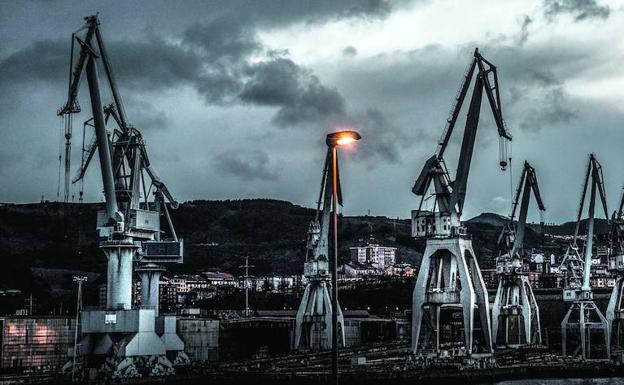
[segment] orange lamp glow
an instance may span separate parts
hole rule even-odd
[[[355,131],[349,130],[341,131],[332,133],[328,135],[326,141],[328,146],[332,147],[344,145],[348,144],[361,139],[361,135]]]
[[[354,137],[350,136],[346,136],[339,138],[336,143],[339,145],[342,145],[350,143],[356,141],[356,140]]]

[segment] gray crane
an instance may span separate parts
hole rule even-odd
[[[96,150],[98,154],[105,198],[105,209],[98,212],[97,224],[100,246],[107,258],[107,310],[84,311],[83,316],[83,354],[106,355],[110,362],[114,376],[132,376],[138,372],[135,364],[148,363],[153,373],[171,373],[174,365],[165,357],[167,352],[177,353],[176,361],[185,361],[184,344],[175,333],[175,317],[163,316],[161,336],[157,335],[156,318],[158,314],[158,280],[162,269],[160,263],[182,263],[183,242],[177,238],[166,203],[175,208],[177,204],[167,188],[152,169],[141,132],[129,124],[100,31],[98,16],[85,17],[85,34],[82,38],[72,33],[72,57],[67,101],[59,111],[59,115],[72,115],[82,111],[78,102],[79,85],[84,72],[87,78],[92,117],[85,125],[94,128],[95,138],[83,161],[75,182],[82,180]],[[132,279],[134,262],[141,264],[142,292],[142,309],[134,309],[132,305]],[[102,63],[114,103],[105,107],[102,103],[97,63]],[[161,240],[160,216],[164,214],[172,240]],[[106,125],[111,116],[118,126],[108,133]],[[77,62],[73,62],[75,42],[80,46]],[[158,358],[145,361],[136,358],[150,356]],[[151,183],[146,185],[144,173],[149,176]],[[148,200],[153,188],[154,201]]]
[[[412,210],[412,236],[426,239],[426,247],[413,294],[412,331],[412,349],[415,354],[418,350],[420,333],[425,307],[429,311],[431,327],[434,337],[434,352],[440,352],[442,330],[440,323],[442,309],[461,309],[463,313],[465,350],[469,356],[473,351],[474,309],[478,308],[483,334],[483,347],[485,351],[492,352],[490,312],[487,292],[471,243],[461,222],[466,195],[467,185],[484,91],[488,100],[500,138],[500,166],[504,171],[508,165],[506,146],[512,138],[503,119],[496,66],[486,60],[476,48],[472,59],[463,78],[435,154],[427,160],[411,191],[421,197],[418,210]],[[451,179],[444,160],[444,153],[448,145],[464,100],[475,77],[463,136],[455,180]],[[430,211],[423,209],[423,204],[429,197],[428,193],[433,183],[434,208]]]
[[[99,152],[106,202],[106,211],[98,214],[98,227],[101,238],[131,236],[143,242],[132,258],[141,265],[139,271],[142,277],[142,305],[154,307],[158,311],[158,279],[162,270],[158,265],[164,263],[183,263],[183,242],[177,238],[168,207],[177,208],[178,204],[166,186],[153,169],[140,131],[129,123],[102,37],[97,16],[88,16],[84,27],[87,31],[83,40],[75,34],[72,35],[72,59],[75,47],[74,41],[79,43],[80,49],[77,60],[70,74],[67,101],[59,111],[59,115],[71,115],[82,111],[78,101],[78,91],[83,72],[86,72],[91,98],[93,117],[85,123],[85,127],[93,127],[95,131],[94,139],[88,147],[79,170],[72,183],[80,182],[84,177],[95,152]],[[99,95],[99,80],[97,76],[97,58],[102,63],[114,102],[103,107]],[[119,298],[114,282],[109,282],[108,298],[112,307],[122,303],[124,308],[131,307],[128,293]],[[131,262],[130,268],[124,267],[119,278],[109,277],[112,281],[122,282],[123,287],[118,291],[126,293],[131,282]],[[160,218],[162,214],[166,220],[168,233],[171,239],[166,241],[161,238]],[[117,126],[109,133],[105,128],[111,116]],[[149,178],[150,184],[146,183],[145,173]],[[121,231],[112,231],[116,226]],[[153,192],[154,200],[149,200]]]
[[[590,154],[582,190],[573,240],[561,264],[561,270],[567,274],[566,285],[563,296],[564,301],[572,303],[561,324],[562,342],[562,354],[566,356],[569,345],[568,340],[568,332],[572,331],[578,333],[579,344],[573,353],[575,355],[580,351],[582,358],[587,359],[590,355],[591,331],[602,331],[605,341],[607,357],[610,357],[610,331],[606,319],[593,301],[593,293],[590,280],[593,250],[594,226],[594,218],[596,199],[596,194],[598,193],[606,219],[609,219],[607,208],[602,167],[596,158],[594,154]],[[590,187],[590,196],[588,204],[588,213],[587,228],[584,257],[582,259],[582,279],[579,275],[578,262],[581,260],[578,243],[580,227],[588,187]]]
[[[330,280],[330,257],[329,253],[332,201],[332,180],[333,176],[332,165],[334,152],[329,148],[325,159],[315,217],[310,223],[308,232],[306,250],[306,260],[304,266],[304,273],[307,283],[295,320],[295,328],[294,349],[328,349],[332,347],[332,304],[329,292]],[[344,321],[341,309],[337,305],[337,317],[342,345],[345,346]],[[342,194],[340,185],[339,172],[336,171],[338,205],[342,205]]]
[[[540,227],[544,224],[543,215],[545,208],[541,197],[535,169],[525,160],[524,167],[516,193],[510,216],[499,237],[498,242],[500,256],[497,259],[497,273],[499,281],[495,299],[492,310],[492,327],[494,344],[501,338],[505,346],[516,346],[541,343],[541,335],[539,309],[525,268],[527,256],[524,247],[524,239],[527,217],[531,194],[533,193],[540,212]],[[517,224],[515,220],[517,207],[520,206],[520,212]],[[517,334],[516,342],[512,343],[510,334]]]

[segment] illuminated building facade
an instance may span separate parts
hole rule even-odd
[[[27,370],[55,371],[68,361],[68,349],[73,348],[76,320],[68,317],[33,317],[29,316],[23,317],[0,317],[1,340],[0,345],[0,367],[4,369]]]

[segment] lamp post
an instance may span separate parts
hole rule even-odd
[[[73,353],[72,376],[72,382],[76,381],[75,380],[76,364],[77,348],[77,344],[79,324],[79,319],[82,302],[82,287],[83,283],[87,281],[88,278],[85,276],[74,276],[72,281],[78,284],[77,302],[76,319],[74,342]]]
[[[331,275],[332,297],[331,295],[332,307],[332,375],[334,380],[334,384],[338,385],[338,298],[337,281],[338,259],[338,227],[337,223],[338,189],[337,147],[343,145],[356,141],[361,139],[361,135],[355,131],[341,131],[328,134],[326,138],[326,143],[331,151],[332,161],[332,172],[333,228],[333,253]]]

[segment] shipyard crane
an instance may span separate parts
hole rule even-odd
[[[426,239],[426,246],[413,295],[412,349],[415,354],[418,350],[420,333],[425,307],[428,307],[434,338],[434,350],[439,353],[441,336],[440,315],[442,309],[461,309],[463,313],[465,351],[469,355],[473,352],[474,309],[478,307],[483,333],[482,345],[485,351],[492,352],[490,312],[487,293],[470,239],[465,237],[466,232],[460,220],[466,197],[467,184],[475,142],[483,95],[485,91],[494,119],[500,140],[500,166],[504,171],[508,165],[506,145],[512,139],[503,119],[496,66],[486,60],[476,48],[462,81],[435,154],[427,160],[411,191],[421,197],[418,210],[412,210],[412,236]],[[455,178],[451,179],[444,160],[444,155],[458,118],[464,100],[475,77]],[[434,208],[430,211],[421,209],[433,184]]]
[[[304,266],[304,273],[307,283],[295,320],[295,329],[294,348],[316,350],[332,348],[332,307],[330,293],[330,260],[329,255],[332,200],[333,191],[332,182],[333,177],[332,157],[337,155],[329,147],[325,159],[315,217],[310,223],[307,236],[306,255]],[[337,306],[337,316],[339,335],[342,346],[345,346],[344,321],[341,309]],[[339,177],[339,172],[336,172],[337,200],[338,205],[342,205],[342,195]]]
[[[563,300],[572,304],[561,323],[562,343],[562,352],[565,357],[569,345],[568,332],[574,331],[578,333],[580,343],[572,354],[575,355],[580,351],[582,358],[586,359],[590,357],[589,345],[591,341],[591,333],[594,329],[603,332],[607,356],[610,357],[610,332],[607,321],[593,301],[593,294],[590,280],[593,250],[594,226],[594,218],[596,199],[596,194],[598,194],[605,215],[605,219],[609,220],[607,208],[602,168],[594,154],[590,154],[583,185],[580,202],[578,209],[575,230],[572,242],[568,248],[561,265],[560,270],[567,274],[566,285],[563,291]],[[588,206],[587,228],[584,255],[581,260],[578,243],[581,220],[583,213],[588,186],[590,190]],[[582,260],[581,271],[578,265]]]
[[[165,316],[157,324],[158,310],[158,282],[162,263],[182,263],[183,242],[177,238],[167,206],[178,206],[170,192],[151,167],[144,141],[138,129],[129,124],[102,37],[97,15],[85,17],[84,36],[72,35],[72,58],[67,100],[58,115],[72,115],[81,111],[78,99],[81,77],[86,74],[90,99],[92,118],[86,122],[85,127],[94,127],[95,139],[89,147],[74,182],[82,180],[96,150],[98,154],[105,198],[105,209],[97,213],[97,224],[100,246],[107,258],[107,310],[84,311],[82,354],[106,356],[113,376],[135,375],[138,365],[148,365],[153,373],[170,373],[174,368],[166,355],[175,357],[175,363],[188,360],[183,351],[184,345],[175,332],[175,317]],[[140,264],[142,308],[132,308],[132,278],[134,261]],[[112,105],[104,107],[101,98],[98,63],[102,64],[113,99]],[[161,239],[160,215],[166,218],[171,240]],[[118,125],[111,132],[107,131],[106,124],[111,116]],[[79,46],[78,60],[73,62],[75,43]],[[154,201],[148,201],[153,189]],[[145,183],[145,173],[152,183]]]
[[[622,360],[622,355],[624,347],[622,339],[624,336],[622,329],[624,325],[624,193],[621,198],[619,207],[617,211],[613,213],[611,223],[611,231],[610,238],[611,248],[608,263],[608,270],[616,276],[616,281],[612,291],[605,316],[607,320],[609,330],[612,334],[613,348],[613,355],[617,357],[620,363]]]
[[[544,224],[543,215],[545,208],[541,196],[535,170],[526,160],[513,203],[511,214],[498,239],[498,243],[500,255],[497,261],[498,288],[492,310],[492,324],[493,340],[495,345],[500,338],[505,346],[515,346],[541,343],[539,308],[529,281],[526,268],[527,257],[524,247],[524,240],[527,217],[531,194],[533,192],[540,214],[540,227]],[[509,334],[517,334],[516,342],[512,343]],[[518,205],[520,209],[517,224],[515,221]]]

